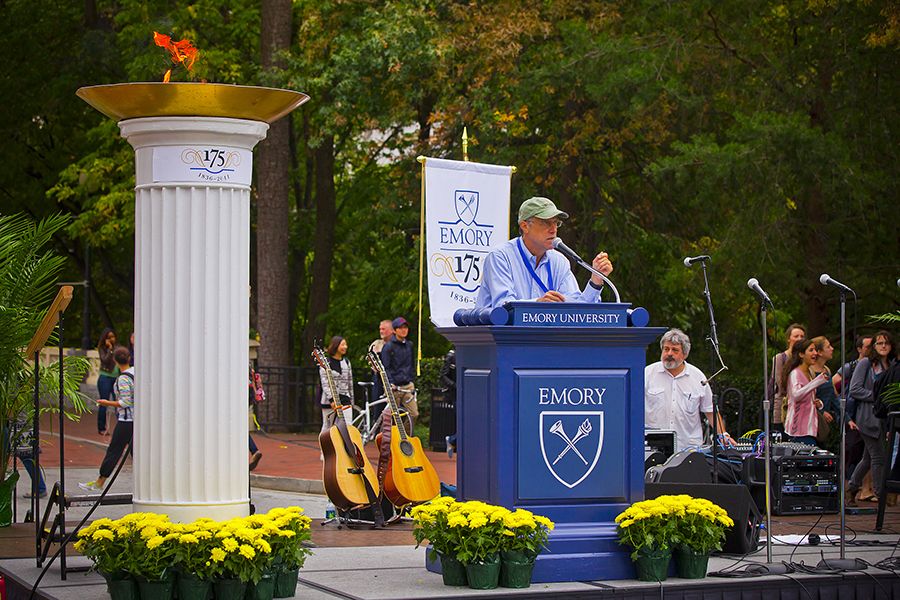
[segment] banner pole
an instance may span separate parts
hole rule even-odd
[[[416,373],[417,377],[421,376],[422,346],[422,330],[423,296],[424,263],[425,245],[425,173],[426,157],[418,155],[417,160],[421,165],[420,219],[419,256],[419,284],[417,338],[417,350]]]
[[[462,144],[463,162],[469,162],[468,153],[468,140],[467,127],[464,126],[464,129],[462,135]]]

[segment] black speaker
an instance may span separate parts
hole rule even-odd
[[[650,499],[663,495],[672,495],[687,494],[695,497],[707,499],[725,509],[736,525],[727,531],[722,552],[732,554],[746,554],[756,550],[759,542],[759,529],[762,517],[746,486],[739,484],[662,483],[645,483],[645,498]]]
[[[645,471],[651,467],[657,466],[663,464],[665,459],[664,454],[657,450],[649,449],[645,447],[645,461],[644,465]]]
[[[645,471],[645,481],[649,483],[712,483],[712,470],[704,454],[693,451],[683,451],[673,455],[663,464],[650,467]]]

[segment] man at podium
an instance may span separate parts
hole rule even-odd
[[[511,301],[566,302],[599,302],[603,282],[597,275],[593,275],[583,291],[579,289],[568,260],[564,255],[553,249],[553,241],[557,236],[558,229],[569,215],[558,209],[552,201],[543,197],[532,197],[522,203],[517,217],[521,235],[494,248],[485,259],[483,277],[475,308],[494,308]],[[592,261],[592,268],[608,276],[614,269],[606,252],[599,252]]]

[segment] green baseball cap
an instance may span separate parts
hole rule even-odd
[[[523,221],[535,217],[543,219],[549,219],[558,217],[566,220],[570,215],[558,209],[554,203],[549,199],[544,197],[531,197],[522,203],[519,209],[518,217],[518,221]]]

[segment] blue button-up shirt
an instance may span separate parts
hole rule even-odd
[[[520,238],[514,238],[493,249],[486,258],[483,267],[483,276],[476,303],[476,308],[493,308],[511,301],[535,301],[545,293],[531,275],[520,254],[517,242]],[[547,288],[552,279],[554,291],[560,292],[568,302],[600,302],[600,290],[587,283],[583,291],[579,290],[578,285],[567,258],[556,250],[548,250],[538,266],[535,257],[522,242],[521,248],[535,273]]]

